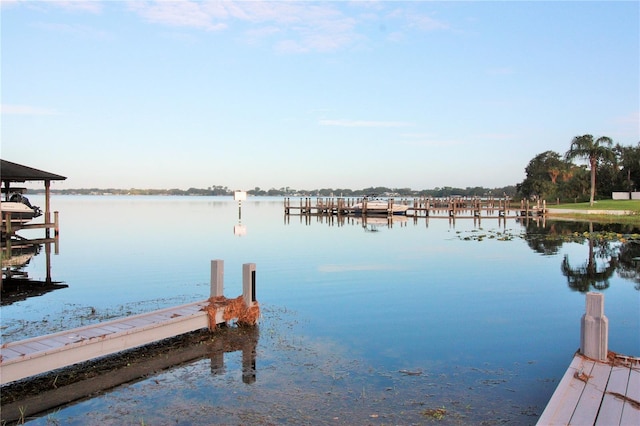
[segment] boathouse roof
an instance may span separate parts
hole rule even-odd
[[[46,181],[57,180],[65,180],[66,177],[12,162],[0,159],[0,179],[4,182]]]

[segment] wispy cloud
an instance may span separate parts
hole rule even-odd
[[[51,115],[57,115],[60,113],[55,110],[46,108],[44,108],[25,105],[16,105],[2,104],[0,107],[0,111],[2,115],[30,115],[34,116]]]
[[[282,53],[332,52],[366,45],[370,37],[371,28],[384,28],[387,22],[394,21],[387,39],[396,42],[410,38],[410,33],[450,29],[448,24],[425,13],[415,13],[409,3],[381,2],[341,2],[336,1],[322,2],[300,1],[208,1],[186,0],[177,1],[155,0],[130,0],[122,3],[130,11],[149,23],[174,27],[212,32],[226,31],[233,28],[241,32],[247,43],[256,44],[268,43],[275,50]],[[14,4],[51,6],[75,12],[103,13],[104,2],[97,0],[76,1],[72,0],[53,0],[45,2],[27,2],[23,0],[2,0],[2,4]]]
[[[86,0],[82,1],[74,0],[50,0],[49,3],[65,9],[71,11],[89,12],[97,14],[102,12],[103,7],[102,0]]]
[[[393,5],[395,10],[384,12],[387,3],[377,3],[376,7],[372,7],[370,2],[354,3],[336,2],[280,1],[147,1],[138,0],[129,2],[129,9],[149,22],[158,24],[212,31],[219,31],[237,27],[242,28],[241,24],[251,24],[250,29],[243,29],[247,42],[254,44],[269,42],[275,50],[284,53],[330,52],[352,47],[369,39],[366,32],[377,19],[394,19],[399,21],[395,27],[403,28],[409,31],[430,31],[448,29],[449,25],[425,14],[416,14]],[[347,14],[343,9],[346,7],[350,9],[359,8],[366,11],[374,10],[378,13]],[[403,34],[393,32],[392,39],[402,40]]]
[[[379,121],[357,120],[346,120],[340,119],[336,120],[320,119],[319,124],[323,126],[351,127],[375,127],[379,128],[384,127],[388,128],[391,127],[405,127],[410,126],[410,123],[397,121]]]
[[[225,7],[224,2],[204,2],[182,1],[131,1],[127,4],[130,10],[138,14],[146,20],[150,22],[172,26],[193,28],[211,31],[219,31],[227,28],[227,24],[220,21],[230,16]]]
[[[47,0],[46,2],[40,1],[40,2],[29,0],[0,0],[0,7],[8,7],[20,5],[23,5],[31,9],[41,9],[45,6],[51,6],[66,10],[70,12],[86,12],[96,14],[102,13],[103,7],[103,0],[86,0],[82,1],[76,0]]]
[[[449,29],[449,24],[426,15],[414,15],[412,14],[408,16],[408,22],[410,26],[422,31],[428,31],[445,30]]]

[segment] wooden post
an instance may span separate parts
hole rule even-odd
[[[10,212],[6,212],[5,215],[5,232],[7,236],[8,237],[12,234],[11,219],[11,214]],[[7,237],[7,241],[11,240],[8,238]]]
[[[601,361],[606,361],[608,353],[608,320],[604,313],[604,296],[602,293],[590,292],[586,294],[586,311],[581,320],[580,353],[589,358]]]
[[[44,185],[45,183],[45,221],[48,225],[51,221],[50,214],[50,199],[51,195],[50,190],[50,182],[49,180],[45,180]]]
[[[253,305],[253,302],[256,302],[255,288],[256,282],[256,263],[247,263],[243,265],[243,297],[245,305],[249,307]]]
[[[56,238],[59,234],[59,213],[58,211],[54,211],[54,235]]]
[[[210,291],[210,297],[214,297],[223,296],[224,284],[224,260],[211,260],[211,268]]]

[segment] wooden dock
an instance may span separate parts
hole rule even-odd
[[[587,311],[581,321],[581,349],[575,355],[569,367],[561,380],[537,423],[541,426],[562,425],[592,425],[613,426],[640,425],[640,358],[619,355],[607,349],[608,324],[603,307],[604,299],[601,293],[587,293]]]
[[[618,425],[640,425],[640,359],[620,356],[610,351],[609,360],[605,362],[590,359],[577,352],[537,424],[542,426],[557,425],[601,425],[605,426]]]
[[[388,213],[392,216],[393,204],[400,204],[408,206],[405,215],[410,217],[439,218],[511,218],[544,216],[546,212],[546,205],[544,201],[532,204],[525,200],[515,204],[508,198],[454,197],[440,198],[422,197],[420,198],[395,200],[394,198],[388,198]],[[313,197],[303,197],[299,199],[299,203],[292,203],[290,197],[285,197],[284,202],[284,211],[286,215],[327,216],[335,215],[340,216],[347,216],[361,214],[353,206],[363,202],[364,198],[338,197],[316,197],[314,201]],[[375,213],[380,214],[380,210]]]
[[[255,296],[255,264],[249,263],[243,265],[243,295],[236,299],[225,299],[223,295],[223,260],[214,260],[211,264],[211,297],[206,300],[74,329],[61,332],[3,344],[0,348],[0,384],[4,384],[99,357],[111,354],[204,328],[212,328],[233,319],[240,321],[248,317],[255,322],[260,311]]]

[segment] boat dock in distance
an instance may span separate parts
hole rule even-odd
[[[421,217],[430,218],[473,218],[488,217],[507,218],[545,216],[547,212],[545,201],[532,204],[524,200],[519,203],[514,203],[507,197],[503,198],[485,197],[453,197],[441,198],[423,197],[411,199],[400,199],[388,198],[380,199],[368,197],[355,198],[351,197],[316,197],[301,197],[298,203],[293,202],[288,196],[284,200],[284,209],[285,215],[327,216],[331,215],[378,216],[385,216],[402,215],[417,218]]]

